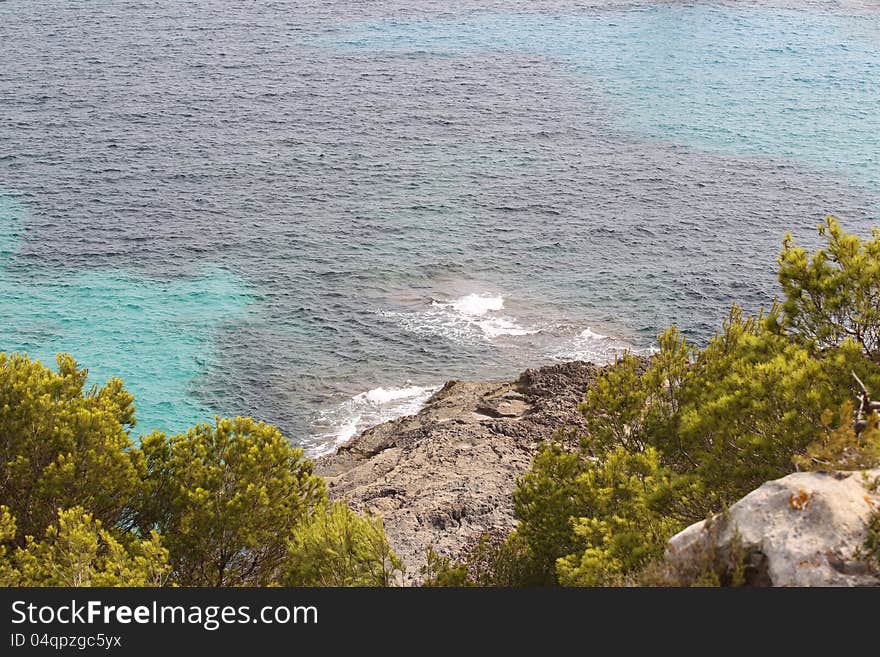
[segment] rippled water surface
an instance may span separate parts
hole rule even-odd
[[[880,14],[869,2],[642,3],[638,2],[301,2],[12,0],[0,4],[0,350],[24,350],[47,361],[59,350],[72,351],[98,381],[120,374],[138,399],[139,430],[178,430],[216,414],[249,414],[279,424],[296,443],[325,450],[367,425],[415,409],[444,378],[509,376],[526,366],[571,358],[603,359],[627,346],[647,349],[656,333],[672,321],[698,342],[709,336],[734,299],[755,310],[775,295],[774,259],[785,230],[808,243],[825,213],[835,213],[850,229],[866,234],[880,211]]]

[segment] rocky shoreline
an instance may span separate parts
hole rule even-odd
[[[343,500],[356,509],[381,515],[390,544],[406,566],[405,583],[416,583],[429,545],[442,555],[457,556],[463,548],[487,531],[508,531],[516,525],[511,497],[517,478],[527,471],[538,445],[562,427],[582,428],[585,419],[578,413],[578,404],[601,367],[586,362],[578,361],[525,370],[515,381],[448,382],[432,396],[418,414],[400,418],[372,427],[339,448],[335,454],[318,458],[315,470],[326,479],[330,498]]]

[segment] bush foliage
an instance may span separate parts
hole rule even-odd
[[[284,584],[290,586],[329,586],[338,587],[361,586],[389,586],[394,584],[397,574],[402,572],[402,564],[393,552],[384,533],[381,519],[375,516],[362,517],[354,513],[344,504],[338,501],[330,505],[325,505],[296,528],[289,542],[289,554]]]
[[[323,480],[314,474],[312,463],[274,427],[245,418],[219,419],[174,436],[153,431],[137,444],[130,438],[134,423],[134,400],[118,378],[101,387],[86,387],[87,373],[67,354],[58,355],[56,372],[21,354],[0,355],[0,584],[22,586],[260,586],[284,584],[295,571],[297,585],[320,585],[324,583],[394,585],[400,566],[377,519],[361,517],[339,503],[328,508]]]

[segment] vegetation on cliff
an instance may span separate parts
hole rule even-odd
[[[57,372],[20,354],[0,354],[0,586],[112,586],[116,585],[261,586],[294,582],[300,585],[323,585],[333,581],[353,585],[389,585],[401,566],[386,542],[379,518],[362,517],[338,505],[328,506],[323,481],[313,473],[312,463],[275,428],[246,418],[219,419],[213,424],[201,424],[178,436],[152,432],[137,445],[130,439],[134,424],[134,400],[117,378],[100,387],[86,387],[87,374],[69,355],[59,355]]]
[[[858,435],[853,428],[853,372],[871,389],[880,392],[880,229],[866,241],[844,232],[833,217],[818,230],[828,244],[811,256],[787,237],[778,264],[784,300],[758,316],[749,316],[735,306],[714,338],[701,350],[692,345],[672,327],[659,337],[659,351],[648,360],[625,354],[597,378],[580,406],[588,428],[575,437],[564,431],[540,449],[529,472],[521,478],[513,497],[519,526],[506,541],[472,550],[455,563],[434,558],[427,574],[429,584],[568,585],[615,585],[639,582],[649,564],[662,557],[668,538],[686,526],[721,511],[762,483],[801,469],[865,468],[880,462],[880,433],[875,415]]]

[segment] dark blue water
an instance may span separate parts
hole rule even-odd
[[[0,4],[0,350],[25,350],[48,362],[59,349],[73,352],[97,382],[119,374],[138,398],[138,430],[178,429],[216,415],[248,414],[276,423],[296,442],[319,451],[367,424],[417,407],[433,387],[450,377],[510,376],[526,366],[575,357],[603,359],[623,347],[649,348],[656,333],[672,322],[697,341],[707,339],[735,299],[754,311],[776,294],[774,259],[786,230],[808,244],[825,213],[835,213],[850,230],[867,233],[880,207],[880,13],[868,3],[502,3],[210,1],[197,3],[10,0]]]

